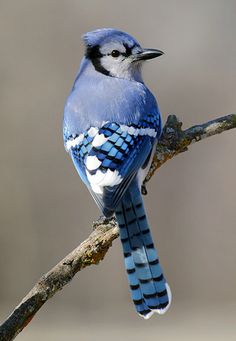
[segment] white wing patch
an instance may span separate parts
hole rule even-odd
[[[67,151],[69,151],[72,147],[76,147],[78,145],[82,142],[84,138],[84,134],[83,133],[78,136],[76,138],[67,140],[65,146]]]
[[[90,137],[94,137],[98,132],[98,128],[96,127],[92,127],[88,130],[88,134]]]
[[[113,186],[117,185],[121,183],[123,179],[117,170],[112,171],[108,168],[104,173],[99,168],[102,163],[96,156],[90,156],[88,155],[85,159],[86,172],[87,178],[90,184],[93,191],[98,194],[103,194],[103,188],[107,186]],[[121,130],[128,133],[130,135],[136,136],[140,135],[142,136],[147,135],[154,138],[156,137],[157,133],[154,128],[137,128],[133,126],[124,125],[120,125]],[[95,127],[90,127],[87,132],[89,137],[93,138],[91,143],[93,147],[99,147],[106,143],[109,139],[109,137],[105,137],[103,133],[99,135],[99,128]],[[78,136],[73,138],[73,136],[68,139],[65,144],[67,151],[70,151],[71,148],[74,148],[82,143],[85,137],[85,133],[82,133]],[[89,170],[90,171],[96,171],[95,174],[90,174]],[[164,309],[159,311],[159,313],[163,313]]]
[[[88,156],[85,163],[86,164],[86,168],[91,171],[96,170],[100,166],[102,162],[98,160],[99,159],[95,156]]]
[[[120,127],[122,131],[127,132],[131,135],[137,136],[138,135],[142,135],[140,136],[147,135],[155,138],[157,134],[157,132],[152,128],[135,128],[131,126],[123,125],[120,126]]]
[[[97,134],[94,138],[92,144],[93,147],[98,147],[104,144],[109,138],[104,136],[104,134]]]
[[[97,172],[93,175],[92,175],[86,170],[87,177],[93,191],[98,194],[102,194],[103,192],[103,187],[108,186],[113,186],[117,185],[122,182],[122,178],[117,170],[113,171],[112,172],[109,168],[107,171],[103,173],[101,170],[97,170]]]
[[[147,135],[154,138],[156,137],[157,133],[154,128],[135,128],[131,126],[124,125],[120,125],[120,127],[123,132],[127,132],[131,135],[138,136],[136,135],[140,135],[142,136]],[[94,138],[92,142],[93,147],[98,147],[104,144],[109,138],[107,138],[102,134],[98,134],[99,129],[96,127],[91,127],[88,131],[88,135],[93,138]],[[66,141],[65,146],[68,152],[71,148],[78,146],[84,139],[84,135],[82,132],[80,135],[75,138],[70,138],[70,139]]]

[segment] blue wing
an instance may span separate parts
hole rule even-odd
[[[161,129],[161,123],[159,115],[150,114],[145,116],[145,119],[141,120],[139,125],[130,124],[126,125],[119,124],[112,122],[105,123],[101,128],[91,127],[86,131],[78,135],[70,136],[66,141],[66,146],[69,151],[76,168],[83,181],[90,191],[99,207],[106,216],[111,216],[130,183],[150,155],[155,139],[160,135]]]

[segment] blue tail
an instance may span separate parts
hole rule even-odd
[[[171,302],[171,292],[163,274],[162,269],[159,263],[157,252],[154,246],[144,208],[142,197],[136,181],[133,181],[124,195],[115,212],[117,221],[120,229],[120,234],[125,260],[125,265],[127,273],[133,301],[135,305],[137,312],[146,319],[150,317],[155,312],[163,315],[167,310]]]

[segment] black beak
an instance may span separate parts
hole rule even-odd
[[[145,48],[147,49],[143,49],[142,52],[137,53],[134,57],[134,61],[148,60],[151,59],[158,57],[164,54],[165,53],[161,51],[156,49],[151,49]]]

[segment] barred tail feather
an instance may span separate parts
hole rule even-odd
[[[163,315],[168,309],[171,302],[171,292],[168,284],[166,281],[161,268],[156,250],[154,246],[146,216],[142,199],[137,183],[133,182],[123,197],[115,212],[120,230],[120,234],[125,260],[125,265],[127,273],[133,301],[135,305],[137,312],[146,319],[150,317],[155,312]]]

